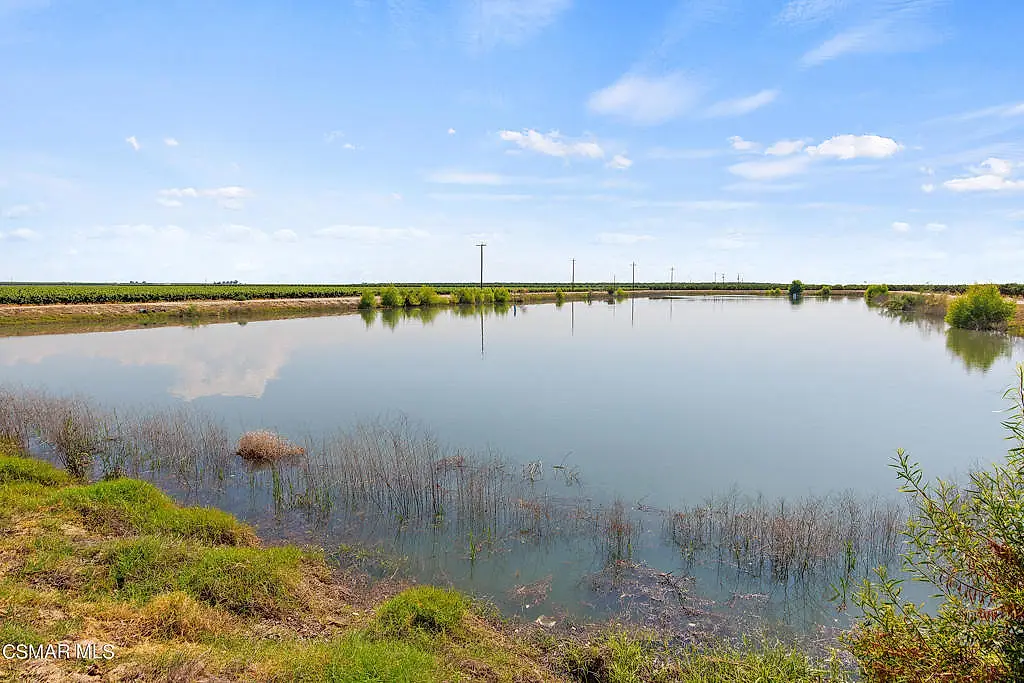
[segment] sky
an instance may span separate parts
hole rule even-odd
[[[94,0],[0,0],[0,281],[129,281],[356,282],[475,281],[482,243],[488,281],[570,281],[575,258],[575,281],[629,281],[635,265],[637,281],[727,280],[832,283],[1021,281],[1024,266],[1024,4],[1015,0],[436,0],[346,0],[307,2],[172,0],[159,3],[101,3]]]

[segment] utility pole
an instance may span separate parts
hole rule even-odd
[[[572,261],[572,272],[571,287],[571,291],[574,291],[574,279],[575,263],[576,259],[574,258],[570,260]]]
[[[631,263],[632,269],[632,288],[634,291],[636,287],[635,274],[635,268],[637,264],[634,262]]]
[[[483,280],[484,258],[484,252],[483,250],[487,243],[480,243],[476,245],[480,248],[480,289],[483,290]]]
[[[670,284],[674,284],[674,267],[670,267]]]

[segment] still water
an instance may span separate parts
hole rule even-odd
[[[818,585],[811,590],[814,606],[791,615],[791,581],[772,586],[721,577],[721,567],[681,565],[679,550],[664,542],[663,519],[641,511],[689,505],[732,490],[774,501],[850,491],[854,496],[896,498],[897,480],[888,465],[897,448],[905,448],[930,476],[955,477],[1006,452],[998,414],[1016,362],[1024,361],[1024,345],[1007,337],[947,330],[943,323],[885,317],[856,299],[790,301],[757,297],[685,297],[516,307],[505,312],[442,309],[410,316],[400,312],[0,339],[0,385],[46,389],[53,394],[79,394],[111,407],[172,407],[183,403],[223,420],[234,436],[248,429],[272,428],[296,440],[315,438],[379,417],[401,415],[429,429],[440,441],[469,451],[492,452],[513,463],[539,463],[550,481],[556,464],[578,474],[574,494],[601,505],[619,497],[639,519],[629,553],[657,570],[696,577],[693,592],[723,604],[729,596],[758,591],[786,619],[805,625],[834,620]],[[490,595],[532,617],[539,613],[526,592],[511,600],[513,587],[540,580],[552,583],[544,609],[572,611],[581,604],[601,610],[584,580],[600,561],[593,542],[531,543],[468,560],[465,545],[443,537],[356,527],[349,520],[317,529],[267,514],[267,498],[252,494],[252,483],[245,492],[200,495],[195,499],[224,507],[255,523],[266,536],[307,537],[327,546],[358,540],[409,555],[412,573]]]

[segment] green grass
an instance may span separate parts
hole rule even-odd
[[[229,514],[218,509],[195,507],[182,508],[174,504],[168,496],[149,483],[131,479],[117,479],[84,486],[68,487],[56,493],[51,501],[77,513],[92,527],[115,530],[128,525],[135,533],[146,534],[161,533],[215,545],[251,546],[259,542],[253,530]]]
[[[49,486],[61,486],[70,482],[70,477],[63,471],[43,462],[29,458],[0,455],[0,484],[13,483],[34,483]]]
[[[301,550],[291,547],[258,548],[210,547],[153,536],[144,536],[133,539],[113,542],[98,551],[96,561],[108,571],[98,585],[121,599],[142,602],[164,592],[180,591],[206,604],[222,608],[235,614],[275,616],[293,607],[300,601],[301,568],[304,555]]]
[[[605,683],[704,683],[721,682],[794,683],[844,683],[850,679],[837,662],[817,662],[801,652],[779,642],[759,642],[745,640],[737,645],[719,643],[711,647],[691,647],[681,652],[670,652],[668,647],[652,635],[621,630],[614,631],[595,641],[584,643],[576,642],[564,649],[561,665],[572,680]]]
[[[424,683],[442,680],[437,657],[410,644],[394,639],[373,639],[362,633],[349,633],[326,644],[316,646],[302,653],[297,661],[290,667],[289,680],[300,681],[325,681],[333,683]]]
[[[419,586],[407,590],[382,604],[377,613],[377,624],[383,633],[398,635],[408,635],[416,632],[441,633],[454,631],[459,625],[467,607],[467,601],[463,596],[455,592],[430,586]]]

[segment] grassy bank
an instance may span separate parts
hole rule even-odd
[[[806,655],[778,644],[752,643],[673,647],[655,635],[605,627],[581,628],[574,637],[537,626],[507,623],[482,604],[446,589],[379,582],[329,566],[322,550],[264,546],[252,529],[225,513],[211,509],[178,507],[152,485],[127,478],[85,484],[76,482],[63,471],[24,456],[17,444],[4,440],[0,456],[0,645],[67,643],[72,654],[81,645],[96,643],[100,659],[0,660],[0,675],[17,680],[70,680],[73,674],[90,674],[96,680],[409,681],[602,681],[630,683],[644,681],[794,681],[843,680],[837,665],[814,664]]]

